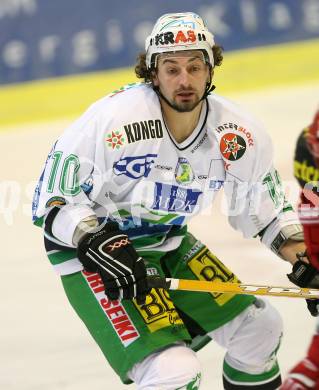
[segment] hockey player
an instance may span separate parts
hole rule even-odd
[[[295,175],[302,189],[299,211],[300,218],[305,232],[305,241],[307,248],[307,257],[309,257],[310,263],[317,269],[319,269],[319,168],[319,110],[318,110],[311,125],[304,130],[298,138],[295,156]],[[311,341],[306,357],[297,364],[290,372],[287,378],[282,386],[282,390],[294,390],[319,389],[319,321],[316,332]],[[317,315],[318,309],[316,302],[308,301],[308,305],[313,315]]]
[[[261,125],[230,101],[213,93],[211,84],[214,68],[222,63],[222,51],[200,17],[193,13],[165,14],[158,20],[146,42],[146,53],[139,55],[136,72],[142,83],[124,87],[97,102],[60,136],[49,155],[35,193],[33,208],[35,224],[44,226],[45,245],[49,259],[61,278],[68,299],[113,368],[124,383],[134,382],[138,389],[199,389],[201,369],[195,352],[212,339],[226,350],[223,367],[224,389],[277,389],[281,382],[276,355],[282,332],[282,321],[277,311],[265,300],[243,295],[195,293],[148,288],[146,274],[180,278],[228,281],[238,281],[237,277],[202,243],[186,230],[190,218],[212,203],[218,190],[224,186],[230,224],[247,238],[259,236],[263,243],[282,258],[293,264],[297,261],[296,254],[305,250],[302,231],[297,217],[284,197],[279,176],[273,165],[272,143]],[[302,282],[298,273],[293,272],[296,282]],[[212,216],[212,236],[214,232],[214,220]]]

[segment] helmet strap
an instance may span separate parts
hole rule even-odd
[[[203,96],[201,100],[205,99],[212,91],[216,89],[216,86],[212,84],[212,69],[211,65],[209,65],[210,67],[210,78],[206,85],[205,91]]]
[[[211,92],[216,89],[216,86],[212,84],[211,83],[210,81],[209,83],[207,83],[205,91],[203,96],[201,100],[205,99],[208,95],[210,95]]]

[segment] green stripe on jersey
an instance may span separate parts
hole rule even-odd
[[[166,238],[166,234],[161,234],[163,233],[154,235],[151,236],[147,235],[134,239],[132,239],[134,246],[137,250],[143,248],[151,246],[151,247],[156,246],[157,246],[162,243],[165,239]]]
[[[72,259],[77,258],[77,255],[75,250],[67,250],[63,251],[59,251],[52,253],[48,252],[48,257],[52,265],[57,265],[65,262]]]
[[[36,218],[33,223],[35,226],[42,227],[44,223],[44,217],[39,217],[41,218]]]
[[[148,235],[146,234],[140,237],[132,239],[134,246],[137,250],[150,247],[150,250],[153,246],[157,246],[159,245],[166,240],[173,237],[184,237],[187,232],[187,227],[186,225],[181,228],[177,227],[177,226],[172,228],[168,233],[160,233],[152,235]]]
[[[246,373],[235,369],[230,366],[226,361],[224,361],[223,370],[225,375],[231,382],[235,382],[239,384],[248,383],[257,384],[255,383],[261,382],[268,381],[278,376],[279,372],[280,372],[279,367],[277,361],[275,361],[274,365],[271,370],[260,374],[254,374],[256,375]]]

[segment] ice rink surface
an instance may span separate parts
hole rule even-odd
[[[59,279],[55,274],[45,256],[40,229],[31,225],[31,195],[51,145],[69,121],[58,121],[53,123],[22,126],[14,131],[0,133],[1,152],[0,157],[0,225],[1,247],[0,319],[0,390],[104,390],[135,389],[134,385],[124,386],[112,372],[84,326],[73,312],[64,294]],[[241,95],[231,95],[231,98],[242,105],[265,123],[273,140],[276,155],[275,162],[293,202],[297,199],[298,190],[292,174],[294,144],[300,130],[310,122],[318,103],[319,82],[296,87],[280,88]],[[285,275],[290,269],[289,265],[279,259],[256,240],[245,240],[228,226],[227,221],[221,210],[221,204],[218,200],[212,210],[207,210],[204,215],[196,217],[190,225],[190,230],[205,243],[246,283],[289,285]],[[285,332],[279,356],[283,374],[304,354],[313,331],[315,322],[306,309],[304,300],[285,298],[271,298],[272,303],[281,312],[284,322]],[[198,353],[203,366],[202,390],[222,389],[222,363],[224,351],[212,342]]]

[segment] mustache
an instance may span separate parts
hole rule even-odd
[[[196,90],[192,88],[187,88],[183,87],[185,88],[181,88],[175,91],[175,94],[184,93],[192,93],[196,92]]]

